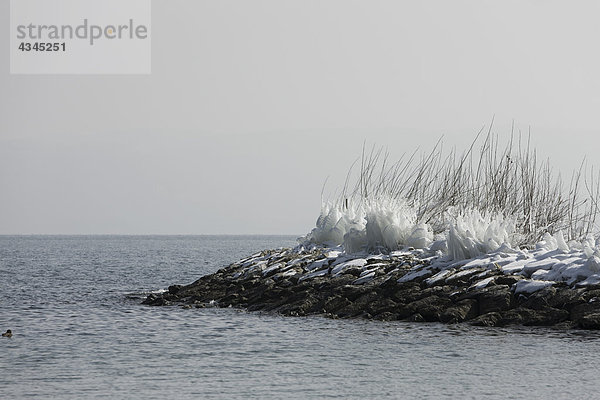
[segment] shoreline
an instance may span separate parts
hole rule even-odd
[[[389,321],[396,320],[454,323],[467,323],[478,326],[551,326],[562,328],[600,329],[600,284],[585,282],[571,283],[531,279],[521,270],[512,269],[488,260],[464,260],[458,263],[443,262],[439,257],[419,250],[407,249],[386,254],[371,255],[361,254],[345,255],[339,248],[305,247],[293,249],[266,250],[241,260],[212,274],[204,276],[189,285],[171,285],[165,293],[149,295],[142,304],[157,306],[179,305],[185,308],[214,306],[243,308],[249,311],[264,311],[290,316],[322,315],[330,318],[359,318]]]

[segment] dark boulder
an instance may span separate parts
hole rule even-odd
[[[513,299],[514,299],[509,287],[505,285],[497,285],[481,289],[477,289],[471,292],[466,293],[463,297],[467,299],[473,299],[477,300],[479,308],[477,313],[481,315],[510,309],[514,302]]]
[[[578,326],[583,329],[592,329],[596,330],[600,329],[600,312],[592,312],[594,313],[589,313],[582,316],[578,321]]]
[[[498,326],[502,318],[501,314],[498,312],[490,312],[479,316],[470,321],[470,324],[476,326],[484,326],[491,327]]]
[[[465,299],[449,307],[444,311],[442,313],[440,317],[441,322],[448,323],[456,323],[465,321],[476,317],[478,308],[477,301],[473,299]]]
[[[442,314],[451,303],[451,302],[448,298],[435,295],[431,295],[431,296],[415,301],[401,308],[400,312],[403,314],[413,315],[411,314],[420,314],[426,322],[439,322]]]

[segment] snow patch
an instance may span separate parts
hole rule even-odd
[[[469,289],[482,289],[486,287],[492,282],[495,280],[495,276],[493,276],[479,281],[472,285]]]
[[[540,290],[546,287],[552,286],[554,282],[550,281],[536,280],[524,280],[517,281],[513,286],[516,294],[520,294],[522,293],[526,294],[530,294]]]
[[[362,258],[358,258],[358,259],[351,260],[337,265],[332,269],[331,274],[334,276],[338,275],[343,272],[346,268],[351,267],[362,267],[366,265],[367,264],[367,260]]]

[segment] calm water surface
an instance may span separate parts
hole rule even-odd
[[[593,332],[568,332],[545,329],[482,329],[461,325],[421,324],[327,319],[318,317],[289,318],[230,309],[182,309],[178,307],[151,307],[139,305],[145,294],[178,283],[187,283],[260,249],[295,245],[293,236],[0,236],[0,330],[13,329],[14,338],[0,340],[0,398],[120,398],[135,399],[182,398],[226,399],[311,398],[423,398],[499,398],[600,398],[596,386],[600,376],[600,335]]]

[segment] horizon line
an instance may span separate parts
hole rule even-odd
[[[280,233],[0,233],[0,236],[302,236],[302,234]]]

